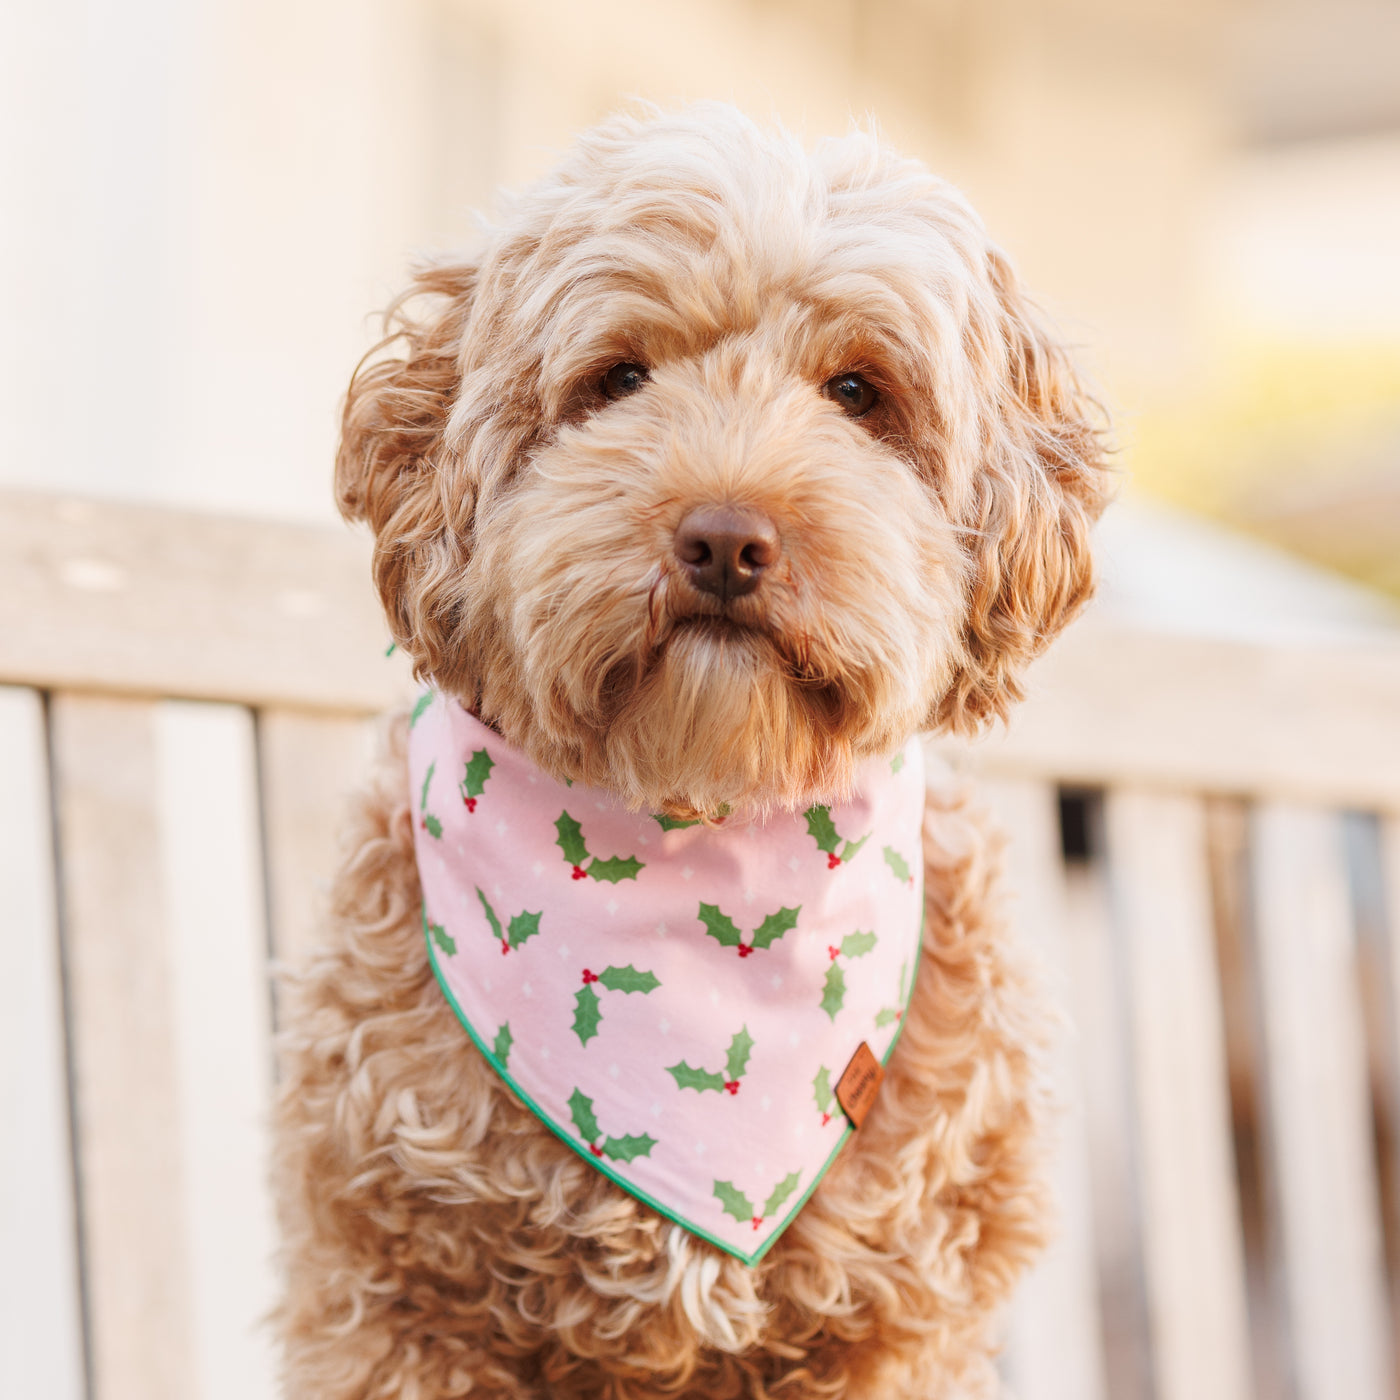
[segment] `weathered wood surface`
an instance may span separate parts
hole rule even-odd
[[[155,728],[165,925],[167,931],[181,1191],[194,1395],[200,1400],[270,1400],[275,1393],[272,1339],[264,1318],[279,1297],[274,1262],[276,1242],[268,1178],[272,1079],[271,1004],[253,722],[248,710],[230,705],[167,703],[156,707]]]
[[[41,699],[34,691],[0,687],[0,927],[5,973],[0,978],[0,1273],[0,1396],[81,1400],[85,1388],[73,1169],[70,1141],[61,965],[54,889],[45,730]]]
[[[349,531],[8,492],[0,493],[0,679],[48,688],[295,705],[374,713],[407,694],[406,667],[400,657],[386,659],[387,632],[370,582],[367,541]]]
[[[398,703],[411,691],[403,658],[384,659],[385,629],[369,579],[366,541],[346,530],[222,518],[155,508],[0,492],[0,679],[46,687],[274,704],[367,713]],[[1271,794],[1360,806],[1393,805],[1400,793],[1400,745],[1395,742],[1395,716],[1400,713],[1400,645],[1276,647],[1120,630],[1094,621],[1092,614],[1072,628],[1030,672],[1030,699],[1015,712],[1009,731],[971,746],[971,762],[988,771],[1094,783],[1130,782],[1204,791]]]
[[[1203,803],[1195,797],[1119,789],[1105,800],[1106,856],[1115,928],[1126,961],[1126,1017],[1131,1036],[1145,1278],[1156,1400],[1247,1400],[1251,1393],[1242,1240],[1234,1174],[1221,1007],[1213,934]]]
[[[1400,646],[1261,646],[1119,629],[1097,624],[1091,615],[1070,628],[1031,670],[1028,699],[1013,712],[1009,727],[967,747],[966,759],[982,770],[1097,785],[1132,784],[1199,792],[1291,797],[1360,808],[1394,806],[1400,788]]]
[[[1259,970],[1272,1168],[1283,1251],[1285,1297],[1294,1391],[1299,1400],[1389,1400],[1393,1395],[1378,1192],[1367,1070],[1341,820],[1336,814],[1302,804],[1268,803],[1256,809],[1252,826],[1256,953]]]
[[[1014,1300],[1007,1337],[1007,1376],[1017,1400],[1108,1400],[1094,1248],[1093,1193],[1082,1088],[1082,1042],[1062,1026],[1055,1047],[1051,1082],[1059,1113],[1053,1181],[1060,1215],[1056,1237]],[[1019,940],[1034,953],[1058,1005],[1073,1006],[1077,989],[1070,983],[1070,952],[1056,791],[1052,785],[1041,781],[1001,779],[985,782],[977,791],[1008,838],[1005,861],[1005,914]]]
[[[266,1169],[272,1077],[270,990],[252,717],[243,707],[59,695],[52,706],[62,884],[71,998],[78,1159],[92,1366],[97,1400],[269,1400],[274,1393],[272,1350],[262,1319],[276,1298],[273,1223]]]
[[[161,854],[154,704],[134,700],[59,696],[52,712],[66,936],[71,996],[77,1127],[92,1365],[101,1400],[185,1400],[196,1393],[180,1128],[180,1073]]]
[[[268,867],[267,872],[273,947],[278,961],[293,968],[315,943],[325,921],[331,880],[337,865],[340,834],[347,817],[351,792],[366,776],[379,727],[374,721],[280,709],[263,710],[259,718],[259,748]]]

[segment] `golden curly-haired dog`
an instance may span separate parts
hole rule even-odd
[[[958,192],[862,133],[806,150],[723,106],[617,117],[583,136],[554,173],[517,200],[473,256],[426,267],[391,314],[389,338],[350,388],[335,482],[342,511],[375,531],[374,575],[396,639],[426,676],[555,775],[613,790],[632,804],[679,814],[802,806],[847,789],[855,765],[923,729],[971,731],[1018,699],[1019,672],[1080,606],[1092,585],[1087,531],[1104,503],[1105,477],[1092,412],[1066,355],[1024,300],[1008,265]],[[352,824],[326,945],[294,987],[284,1058],[278,1173],[290,1290],[281,1312],[287,1394],[297,1400],[437,1400],[441,1397],[945,1397],[993,1393],[993,1314],[1042,1241],[1047,1216],[1039,1080],[1042,1008],[992,910],[995,847],[957,794],[931,792],[925,826],[926,932],[915,998],[878,1104],[789,1229],[752,1269],[672,1224],[601,1176],[539,1124],[477,1053],[435,983],[424,949],[401,718]]]

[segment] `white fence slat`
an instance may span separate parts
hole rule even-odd
[[[264,818],[267,826],[268,874],[273,937],[278,960],[294,966],[312,946],[324,924],[330,881],[336,869],[339,837],[344,826],[350,793],[366,778],[377,726],[375,721],[283,709],[267,709],[258,716]]]
[[[1203,803],[1194,797],[1111,790],[1105,800],[1105,831],[1114,923],[1126,955],[1146,1284],[1157,1400],[1248,1400],[1250,1389],[1243,1254],[1231,1138],[1219,984],[1214,951]]]
[[[52,712],[78,1120],[77,1144],[84,1230],[84,1272],[97,1400],[191,1400],[193,1388],[183,1214],[176,1060],[157,806],[153,703],[58,694]]]
[[[1058,1237],[1018,1291],[1011,1312],[1007,1351],[1007,1376],[1018,1400],[1107,1400],[1095,1272],[1090,1177],[1078,1045],[1062,1032],[1053,1067],[1056,1092],[1063,1106],[1053,1181],[1061,1214]],[[1007,916],[1026,944],[1037,949],[1055,982],[1053,990],[1063,1002],[1073,1000],[1064,923],[1064,889],[1055,788],[1043,782],[1006,780],[979,784],[978,796],[987,803],[1009,838],[1006,860]]]
[[[159,815],[164,874],[181,1155],[193,1375],[197,1400],[270,1400],[275,1391],[273,1344],[263,1320],[276,1300],[275,1236],[268,1180],[271,1082],[270,996],[252,715],[238,706],[171,702],[159,706],[155,719]]]
[[[45,731],[41,698],[33,691],[0,686],[0,885],[5,907],[0,1008],[0,1256],[0,1276],[0,1396],[80,1400],[84,1391],[83,1343],[59,945],[57,933]]]
[[[1254,812],[1252,864],[1256,951],[1259,966],[1268,1082],[1268,1115],[1284,1257],[1286,1302],[1298,1400],[1384,1400],[1392,1395],[1378,1200],[1365,1053],[1341,822],[1336,814],[1300,804],[1267,803]]]

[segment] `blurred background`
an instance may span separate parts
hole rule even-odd
[[[276,1368],[261,1317],[277,1294],[266,1162],[273,1023],[266,961],[294,962],[317,939],[345,795],[363,769],[376,713],[406,692],[368,587],[364,544],[335,523],[329,486],[341,394],[414,257],[471,241],[476,210],[546,170],[574,133],[628,99],[726,98],[815,139],[861,119],[962,186],[1097,380],[1115,419],[1123,493],[1100,528],[1101,597],[1032,674],[1032,695],[1003,735],[941,753],[970,773],[1010,834],[1011,915],[1040,953],[1074,1024],[1053,1065],[1064,1114],[1056,1168],[1064,1229],[1008,1321],[1006,1372],[1024,1400],[1398,1400],[1400,1381],[1400,5],[1396,0],[593,0],[52,0],[0,8],[0,865],[6,974],[0,996],[0,1257],[26,1263],[0,1271],[0,1393],[72,1400],[265,1400]]]
[[[7,328],[0,396],[7,441],[0,481],[318,521],[331,515],[327,476],[343,384],[414,253],[459,245],[495,192],[541,174],[573,133],[633,94],[661,101],[723,96],[817,138],[872,113],[892,141],[961,184],[1095,370],[1117,415],[1127,474],[1145,496],[1204,512],[1394,592],[1400,590],[1400,15],[1394,0],[991,0],[671,0],[663,5],[463,0],[143,0],[7,6],[0,37],[0,175],[10,213],[0,229],[0,304]]]

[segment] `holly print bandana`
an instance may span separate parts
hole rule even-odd
[[[863,1041],[882,1063],[893,1048],[912,989],[922,928],[921,831],[925,782],[919,742],[864,766],[853,801],[755,820],[732,817],[715,826],[629,811],[609,793],[556,782],[455,702],[429,693],[413,710],[410,752],[425,933],[437,981],[478,1049],[533,1113],[592,1165],[666,1217],[750,1264],[758,1261],[806,1201],[853,1130],[836,1100],[837,1081]]]

